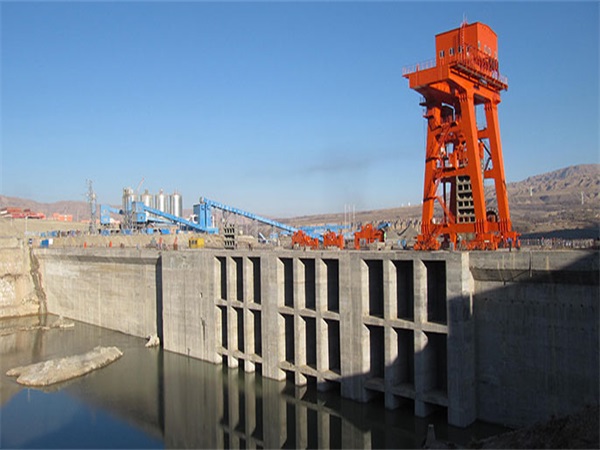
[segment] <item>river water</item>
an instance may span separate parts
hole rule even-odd
[[[414,417],[411,405],[391,411],[383,408],[383,398],[364,404],[341,398],[338,391],[318,392],[314,386],[299,388],[288,382],[280,382],[200,361],[154,348],[144,348],[145,340],[78,322],[70,329],[40,329],[39,325],[51,324],[57,319],[53,316],[0,320],[0,448],[420,448],[426,436],[428,424],[434,423],[437,438],[465,445],[474,440],[504,431],[500,427],[478,423],[464,430],[447,426],[444,410],[424,419]],[[119,347],[125,355],[113,364],[82,377],[42,390],[22,387],[4,373],[10,368],[54,358],[86,352],[98,345]]]

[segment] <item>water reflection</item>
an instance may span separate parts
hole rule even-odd
[[[156,349],[144,349],[144,340],[81,323],[71,330],[37,330],[3,334],[2,330],[26,323],[35,326],[35,320],[30,318],[19,321],[0,321],[0,361],[1,425],[0,446],[15,448],[26,447],[65,448],[69,447],[124,448],[145,447],[192,448],[417,448],[421,446],[429,422],[435,422],[438,437],[467,444],[473,436],[480,437],[499,431],[497,427],[475,426],[463,431],[446,425],[444,412],[426,419],[414,418],[411,408],[392,411],[383,409],[383,402],[361,404],[341,398],[337,392],[317,392],[314,387],[298,388],[288,383],[264,379],[258,375],[214,365]],[[22,388],[4,374],[11,367],[87,351],[97,345],[116,345],[125,355],[109,366],[78,379],[55,387],[56,392],[48,393]]]
[[[86,403],[64,391],[48,393],[30,389],[25,389],[16,394],[2,409],[2,432],[0,436],[0,447],[5,448],[163,448],[163,440],[130,426],[119,418],[113,416],[110,412]]]

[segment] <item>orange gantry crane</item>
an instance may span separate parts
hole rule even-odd
[[[323,236],[323,248],[331,248],[336,247],[340,249],[340,250],[344,249],[345,241],[343,233],[338,234],[333,231],[327,231]]]
[[[437,250],[442,246],[441,240],[450,245],[470,249],[496,249],[500,246],[517,244],[518,234],[512,230],[505,178],[497,108],[500,101],[500,92],[508,88],[507,79],[499,73],[497,37],[493,30],[485,24],[463,22],[461,27],[436,35],[436,60],[404,69],[403,76],[409,80],[409,86],[423,96],[421,104],[425,110],[424,116],[427,121],[427,135],[421,233],[415,245],[417,250]],[[488,206],[484,186],[484,180],[492,180],[495,191],[496,208]],[[437,213],[442,217],[433,217],[437,202]]]
[[[384,242],[385,235],[383,230],[376,228],[371,224],[362,225],[360,230],[354,233],[354,248],[358,250],[371,244],[375,242]]]
[[[319,247],[319,239],[308,235],[302,230],[297,230],[292,236],[292,248],[304,248],[308,247],[316,251]]]
[[[292,236],[292,248],[301,248],[306,249],[307,247],[313,250],[319,249],[320,243],[319,238],[310,236],[303,230],[297,230]],[[340,249],[344,249],[344,245],[345,243],[343,233],[337,234],[333,231],[329,231],[322,236],[322,245],[324,249],[335,247]]]

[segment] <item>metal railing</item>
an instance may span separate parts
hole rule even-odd
[[[497,66],[497,60],[492,58],[484,52],[474,49],[469,49],[469,51],[461,52],[446,56],[443,61],[447,64],[452,65],[459,64],[474,71],[497,81],[508,86],[508,78],[500,73]],[[420,71],[436,67],[436,58],[424,61],[403,67],[402,74],[404,76]]]
[[[436,59],[434,58],[422,62],[407,66],[403,66],[402,73],[403,76],[420,71],[420,70],[424,70],[432,68],[436,66]]]

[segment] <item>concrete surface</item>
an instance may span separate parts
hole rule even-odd
[[[418,416],[426,416],[435,409],[446,408],[451,425],[465,426],[478,419],[520,427],[556,415],[568,414],[588,404],[598,405],[598,251],[551,252],[512,252],[314,251],[185,250],[164,252],[115,248],[73,249],[35,249],[48,311],[141,337],[157,333],[165,349],[217,364],[224,363],[277,380],[292,379],[300,386],[313,381],[323,391],[339,383],[342,396],[363,402],[383,393],[388,409],[409,402]]]

